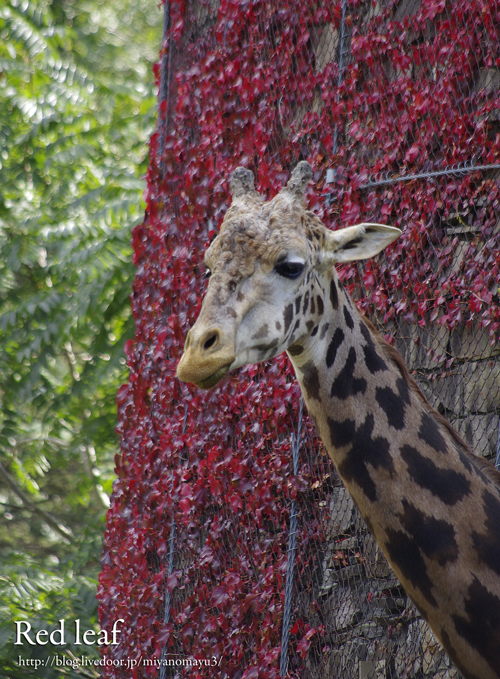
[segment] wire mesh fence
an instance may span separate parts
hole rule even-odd
[[[398,2],[336,3],[331,22],[306,24],[307,18],[297,19],[294,29],[297,56],[310,64],[311,74],[329,70],[333,86],[326,93],[319,84],[301,90],[291,79],[289,91],[274,92],[274,107],[282,131],[275,142],[277,154],[284,134],[301,143],[298,155],[308,156],[318,145],[313,124],[325,115],[328,104],[339,106],[350,94],[342,90],[345,70],[354,66],[362,70],[361,84],[379,82],[364,111],[350,110],[344,121],[326,123],[333,132],[330,166],[335,166],[335,152],[353,138],[363,144],[362,190],[366,192],[403,182],[435,180],[428,190],[436,197],[458,185],[456,178],[470,174],[482,162],[483,177],[495,177],[496,163],[485,164],[488,148],[448,150],[453,143],[441,126],[457,112],[477,120],[477,111],[486,100],[489,114],[499,92],[497,4],[489,3],[490,20],[469,35],[474,58],[460,64],[462,73],[447,80],[446,61],[460,57],[433,46],[438,23],[446,24],[457,8],[438,7],[431,19],[412,25],[410,20],[423,8],[420,0]],[[303,677],[360,677],[459,677],[426,624],[416,612],[366,527],[317,439],[309,434],[301,442],[301,471],[293,470],[305,482],[297,514],[292,500],[288,556],[289,576],[292,572],[297,530],[299,555],[294,582],[293,619],[284,614],[280,677],[294,672]],[[447,416],[473,449],[495,461],[497,454],[500,407],[500,351],[484,323],[469,323],[464,313],[449,327],[441,322],[444,312],[434,310],[420,323],[401,293],[393,303],[401,306],[397,317],[381,313],[380,303],[373,302],[373,290],[385,285],[376,278],[364,286],[365,270],[361,265],[345,275],[357,301],[376,317],[381,331],[390,335],[433,406]],[[425,223],[428,241],[426,274],[434,282],[467,276],[475,267],[487,273],[498,251],[500,224],[495,209],[485,216],[487,181],[467,205],[456,197],[451,210],[417,215],[410,205],[402,212],[406,220]],[[214,46],[210,34],[218,20],[224,27],[223,41],[232,15],[217,15],[219,2],[193,2],[190,39]],[[427,113],[412,96],[412,81],[427,78],[430,90],[451,87],[460,93],[456,111],[442,111],[439,106]],[[396,126],[407,128],[408,142],[404,160],[380,157],[380,148]],[[277,11],[272,35],[259,34],[264,45],[263,58],[271,61],[288,26]],[[359,42],[372,24],[377,24],[379,44],[363,45],[370,55],[358,66],[350,49],[353,32]],[[423,150],[412,144],[419,134],[426,139],[424,169],[415,177],[400,174],[413,154]],[[326,172],[327,203],[334,205],[345,185],[341,168]],[[314,629],[306,652],[287,653],[288,639]],[[413,47],[394,58],[385,48],[391,33],[399,32],[397,42]],[[499,122],[496,112],[489,131],[490,139]],[[464,11],[461,29],[468,32],[468,16]],[[499,300],[493,279],[487,289]],[[434,296],[440,293],[428,280],[427,288]],[[392,91],[382,104],[379,92]],[[434,197],[433,205],[443,205],[444,200]],[[307,41],[303,39],[304,23],[308,31]],[[416,294],[413,306],[423,304]],[[450,106],[450,101],[443,97],[442,106]],[[386,108],[384,118],[379,114],[383,104]]]
[[[198,245],[200,251],[226,207],[222,182],[227,171],[242,163],[254,167],[262,190],[270,193],[301,157],[314,160],[316,195],[310,197],[314,209],[329,226],[374,220],[400,226],[406,238],[404,247],[369,263],[342,267],[340,277],[356,302],[400,353],[433,407],[446,416],[476,452],[494,462],[499,453],[500,385],[499,302],[500,232],[500,4],[496,1],[453,3],[430,0],[394,0],[292,3],[191,0],[182,11],[183,37],[173,40],[179,15],[167,16],[163,62],[158,155],[162,163],[166,211],[179,218],[191,198],[179,194],[183,175],[195,177],[198,192],[204,184],[200,159],[216,168]],[[355,507],[306,415],[298,434],[298,397],[281,404],[250,372],[248,388],[241,395],[241,421],[231,419],[230,429],[185,450],[179,465],[210,468],[215,475],[196,526],[172,520],[164,531],[172,551],[160,558],[154,547],[149,548],[150,571],[165,572],[166,602],[157,615],[168,626],[160,677],[208,676],[252,679],[261,676],[287,676],[308,679],[459,679],[459,675],[397,581]],[[234,455],[239,463],[227,462],[237,494],[225,497],[219,490],[214,458]],[[231,662],[206,652],[206,647],[222,648],[219,633],[232,638]],[[252,407],[255,419],[277,409],[286,420],[277,427],[271,419],[252,430]],[[282,475],[260,491],[255,487],[270,462]],[[194,430],[198,421],[191,404],[183,425]],[[299,396],[289,372],[284,379],[288,396]],[[205,665],[188,660],[205,648]],[[287,587],[292,593],[290,616],[285,601]],[[215,63],[207,79],[198,75]],[[183,143],[185,151],[175,154],[174,145]],[[267,369],[275,376],[285,364]],[[206,638],[197,637],[202,621]]]

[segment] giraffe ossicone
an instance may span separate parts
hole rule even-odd
[[[212,274],[199,316],[187,336],[184,351],[177,369],[178,378],[204,389],[212,388],[230,370],[246,364],[267,360],[287,350],[296,373],[308,410],[343,481],[398,578],[451,657],[467,679],[500,679],[500,474],[484,460],[473,455],[451,426],[429,405],[396,352],[359,313],[339,281],[334,264],[374,257],[401,234],[398,228],[368,223],[331,231],[305,205],[305,193],[313,172],[307,162],[300,162],[284,188],[270,201],[263,201],[255,189],[252,172],[241,167],[234,171],[230,183],[233,199],[217,235],[205,253],[205,263]]]

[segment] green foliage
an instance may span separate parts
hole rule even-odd
[[[131,228],[142,219],[144,208],[141,198],[147,166],[147,142],[156,118],[152,63],[160,47],[162,15],[154,0],[138,4],[128,0],[73,2],[58,0],[0,0],[0,518],[0,548],[4,565],[0,589],[0,642],[5,676],[30,676],[30,669],[15,667],[20,647],[12,648],[13,620],[38,618],[46,626],[62,617],[81,618],[85,629],[96,625],[95,587],[105,514],[112,488],[117,388],[126,378],[124,343],[134,333],[129,301],[133,273],[130,242]]]

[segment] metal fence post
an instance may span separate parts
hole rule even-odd
[[[169,539],[169,554],[167,570],[167,579],[172,574],[174,566],[175,540],[176,530],[176,525],[174,515],[172,517],[172,522],[171,531]],[[171,602],[171,593],[166,587],[165,591],[164,610],[164,616],[163,621],[164,625],[168,624],[170,620]],[[166,666],[165,659],[167,652],[167,646],[165,645],[162,650],[160,662],[160,668],[159,679],[166,679]],[[187,423],[188,407],[186,403],[182,432],[183,436],[185,434]],[[180,460],[182,460],[182,451],[180,455]]]
[[[347,0],[343,0],[342,5],[342,12],[340,28],[339,57],[339,71],[338,75],[337,88],[341,87],[343,80],[345,67],[344,62],[344,58],[348,51],[345,49],[346,35],[346,30],[345,26],[346,22],[346,18]],[[338,136],[339,132],[338,125],[335,125],[332,152],[332,156],[336,156],[338,145]],[[335,180],[335,168],[328,168],[326,174],[326,184],[333,183]],[[329,197],[327,194],[326,201],[327,207],[329,204]],[[337,92],[337,101],[340,95]]]
[[[293,583],[295,559],[297,544],[297,524],[298,515],[295,500],[292,500],[290,514],[290,525],[289,534],[287,570],[285,590],[285,598],[283,620],[280,665],[280,677],[285,677],[287,673],[288,659],[288,645],[290,626]],[[299,455],[303,410],[303,399],[301,398],[300,404],[298,425],[296,437],[292,431],[292,451],[293,473],[295,477],[298,473]]]
[[[500,472],[500,418],[499,416],[498,431],[497,446],[496,455],[495,466]]]
[[[171,71],[171,62],[172,44],[169,42],[168,51],[168,55],[164,50],[161,59],[161,72],[159,92],[159,109],[158,118],[159,136],[158,155],[160,159],[163,154],[166,134],[168,124],[169,102]],[[164,13],[162,47],[163,51],[165,43],[170,27],[170,7],[169,0],[165,0],[164,5]],[[160,112],[164,104],[165,112],[163,118]]]

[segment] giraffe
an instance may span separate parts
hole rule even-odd
[[[398,228],[368,223],[331,231],[305,206],[305,191],[313,173],[309,164],[302,160],[294,170],[287,185],[270,201],[264,202],[255,189],[253,173],[241,167],[235,170],[231,178],[232,201],[217,235],[205,253],[205,263],[211,275],[198,319],[187,334],[184,350],[176,371],[179,379],[207,390],[217,384],[230,369],[272,358],[286,350],[293,365],[307,408],[345,485],[400,582],[449,655],[466,679],[500,679],[500,474],[482,458],[476,457],[444,418],[430,406],[394,348],[382,339],[369,321],[360,314],[339,281],[334,264],[374,257],[402,233]]]

